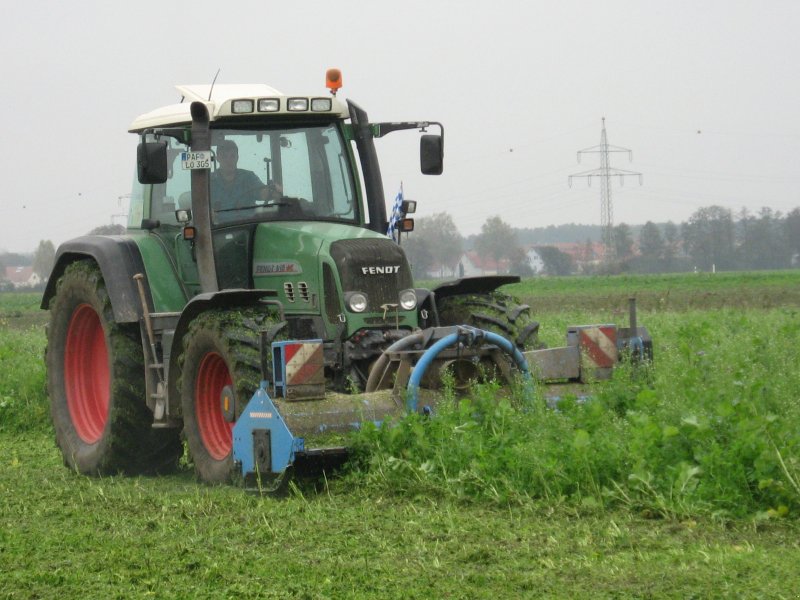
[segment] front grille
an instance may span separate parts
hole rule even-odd
[[[406,317],[402,315],[397,315],[394,311],[386,313],[386,318],[380,317],[368,317],[364,319],[364,322],[370,325],[390,325],[401,324],[405,321]]]
[[[336,264],[340,274],[343,291],[361,291],[367,294],[368,302],[368,311],[373,312],[381,311],[381,304],[397,304],[399,291],[413,287],[411,271],[404,253],[398,245],[387,239],[366,239],[341,240],[331,244],[331,255]]]

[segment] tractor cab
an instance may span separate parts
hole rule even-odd
[[[209,226],[213,244],[215,270],[220,289],[255,288],[258,267],[265,274],[264,258],[252,255],[259,224],[291,221],[301,223],[334,223],[359,228],[364,227],[364,214],[353,175],[352,158],[341,127],[335,122],[292,125],[211,129],[211,149],[199,160],[189,145],[173,137],[162,137],[166,145],[167,177],[163,183],[141,184],[137,179],[134,184],[133,202],[140,204],[130,212],[142,214],[138,223],[130,223],[131,228],[141,227],[160,237],[175,256],[183,280],[191,297],[201,292],[194,247],[196,226],[192,211],[192,169],[208,165]]]
[[[150,197],[150,218],[168,226],[179,226],[177,211],[191,209],[192,195],[191,171],[206,164],[210,175],[209,199],[211,208],[211,225],[216,228],[232,225],[285,220],[321,220],[345,223],[357,226],[363,225],[363,217],[352,174],[351,159],[341,128],[334,123],[301,126],[237,129],[215,129],[211,131],[211,149],[205,162],[198,160],[189,145],[173,138],[166,138],[167,180],[153,185]]]
[[[425,131],[438,122],[369,123],[366,112],[349,100],[345,106],[335,96],[342,79],[329,72],[327,81],[332,97],[291,96],[264,85],[177,86],[184,98],[180,104],[155,110],[136,119],[129,129],[141,136],[128,230],[143,229],[159,237],[173,257],[188,298],[225,289],[271,289],[280,295],[286,287],[306,289],[317,301],[311,312],[321,313],[322,289],[310,289],[311,281],[267,281],[268,276],[303,273],[319,282],[325,277],[340,282],[348,276],[330,262],[331,244],[348,239],[373,238],[379,250],[366,268],[396,275],[405,274],[409,266],[400,264],[385,235],[388,222],[374,139],[396,130],[416,128]],[[442,135],[422,135],[420,152],[422,172],[436,174],[442,171]],[[382,277],[383,304],[400,305],[396,293],[410,286],[410,272],[401,278]],[[344,312],[335,307],[342,300],[328,297],[333,290],[325,290],[329,316],[337,321]],[[288,311],[296,307],[291,293],[283,304]],[[339,290],[339,296],[360,290]],[[332,277],[324,272],[327,261]]]
[[[420,327],[421,301],[414,287],[410,265],[400,247],[386,235],[388,220],[374,140],[396,130],[443,128],[435,122],[370,123],[365,111],[351,101],[342,104],[334,94],[328,97],[287,95],[267,86],[220,85],[216,86],[178,86],[184,102],[142,115],[129,128],[140,136],[129,230],[143,247],[156,243],[166,252],[178,275],[177,282],[154,270],[147,274],[156,312],[183,312],[175,336],[180,336],[200,306],[230,306],[230,292],[247,291],[252,302],[260,295],[277,305],[296,335],[324,340],[326,367],[341,383],[350,378],[364,386],[369,366],[388,344]],[[423,134],[420,143],[421,171],[436,175],[442,171],[442,135]],[[183,289],[184,301],[159,305],[159,299],[170,295],[159,291],[159,285],[175,287],[176,283]],[[331,92],[338,90],[328,75]]]

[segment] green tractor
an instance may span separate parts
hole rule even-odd
[[[575,331],[573,343],[546,356],[537,347],[537,323],[531,321],[528,309],[496,289],[519,279],[511,277],[466,278],[429,290],[415,287],[404,251],[387,233],[389,222],[374,140],[396,130],[419,129],[422,173],[439,175],[443,169],[443,127],[435,122],[372,123],[357,103],[337,99],[341,75],[332,69],[327,78],[330,95],[290,96],[263,85],[178,86],[182,102],[139,116],[129,129],[140,137],[127,232],[121,236],[83,236],[60,245],[41,307],[50,311],[46,359],[51,410],[57,442],[69,467],[88,474],[159,472],[174,467],[182,452],[183,435],[200,479],[214,484],[238,476],[277,476],[294,467],[333,464],[345,455],[342,448],[306,448],[308,436],[342,430],[407,410],[431,410],[432,401],[418,407],[416,390],[435,385],[442,368],[454,369],[465,382],[478,375],[486,364],[508,379],[528,366],[521,352],[540,352],[544,370],[557,363],[569,369],[552,374],[561,382],[579,375],[586,355]],[[646,331],[633,327],[619,332],[612,345],[650,346]],[[402,231],[414,228],[407,201],[392,221]]]

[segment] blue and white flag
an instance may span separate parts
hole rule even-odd
[[[400,189],[395,199],[391,214],[389,219],[387,233],[385,234],[395,241],[399,243],[400,232],[396,228],[398,221],[403,218],[402,210],[403,200],[403,187],[401,181]]]

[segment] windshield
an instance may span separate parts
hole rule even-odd
[[[279,220],[332,220],[353,223],[359,221],[347,151],[338,130],[334,125],[318,126],[263,130],[219,129],[212,131],[212,149],[215,159],[210,176],[210,197],[213,223],[218,224],[248,221]]]

